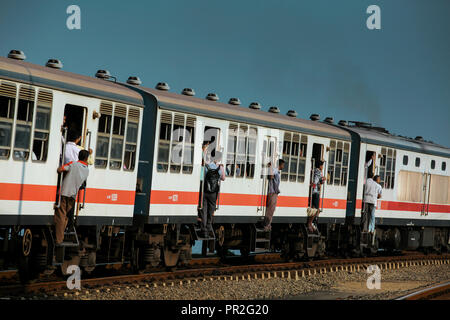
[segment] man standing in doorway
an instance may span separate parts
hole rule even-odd
[[[280,182],[280,173],[284,167],[284,160],[280,159],[278,161],[278,168],[272,168],[270,162],[268,165],[268,171],[269,169],[268,178],[268,187],[266,207],[266,211],[264,221],[264,231],[271,231],[271,224],[274,213],[276,208],[278,196],[280,192],[279,188]]]

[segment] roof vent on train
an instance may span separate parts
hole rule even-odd
[[[333,124],[334,122],[334,121],[333,117],[326,117],[324,121],[326,123]]]
[[[170,90],[170,88],[168,84],[169,83],[162,82],[158,82],[156,86],[155,87],[156,89],[166,91]]]
[[[139,77],[135,76],[131,76],[127,79],[127,83],[133,85],[141,85],[142,83],[142,82]]]
[[[261,105],[257,102],[252,102],[251,104],[250,102],[249,108],[257,110],[260,110],[261,109]]]
[[[49,59],[46,64],[46,66],[51,68],[58,69],[62,69],[63,65],[61,61],[57,59]]]
[[[23,51],[19,50],[11,50],[8,55],[8,58],[19,60],[25,60],[26,58],[26,57]]]
[[[280,111],[278,107],[277,106],[273,106],[269,108],[268,112],[274,113],[278,113],[276,114],[280,113]]]
[[[415,139],[417,141],[424,141],[423,137],[421,136],[416,136]]]
[[[310,120],[314,121],[318,121],[320,120],[320,116],[317,114],[313,114],[310,116]]]
[[[240,99],[238,98],[230,98],[228,102],[229,104],[234,105],[240,105],[241,103]]]
[[[191,96],[195,96],[195,91],[191,88],[185,88],[182,90],[182,94],[184,95]]]
[[[297,113],[295,110],[290,110],[287,112],[287,116],[293,117],[297,117],[298,114]]]
[[[338,125],[343,126],[347,126],[348,124],[346,120],[340,120],[338,123]]]
[[[206,97],[206,99],[213,101],[218,101],[219,99],[218,95],[214,93],[208,93]]]
[[[109,79],[111,76],[110,72],[107,70],[98,70],[95,75],[96,78],[103,79]]]

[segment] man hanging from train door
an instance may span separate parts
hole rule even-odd
[[[280,172],[283,170],[285,162],[281,158],[278,161],[278,168],[272,168],[270,162],[268,165],[268,181],[269,179],[268,188],[266,206],[266,211],[264,221],[264,231],[271,231],[271,224],[274,213],[276,208],[278,196],[280,192],[279,188],[280,182]]]
[[[202,234],[205,238],[209,238],[209,233],[213,232],[212,224],[212,220],[216,207],[217,200],[218,194],[220,190],[220,181],[225,181],[225,172],[224,167],[222,163],[220,163],[222,159],[222,152],[216,151],[213,161],[209,162],[205,160],[205,170],[204,185],[203,192],[204,192],[202,208],[202,225],[201,223]]]
[[[375,212],[377,201],[381,198],[382,194],[382,188],[380,184],[380,177],[377,175],[373,176],[373,172],[369,172],[368,177],[369,177],[366,182],[364,190],[364,209],[362,218],[361,223],[363,228],[363,232],[368,232],[372,234],[372,241],[374,241],[375,223]]]
[[[197,216],[197,224],[200,229],[202,229],[203,206],[204,193],[205,165],[210,163],[210,160],[208,154],[208,149],[210,142],[205,140],[202,144],[202,153],[201,168],[200,177],[199,198],[198,203],[199,203],[197,211],[198,215]]]
[[[56,245],[60,245],[64,239],[64,232],[68,222],[68,214],[74,207],[76,198],[80,187],[86,180],[89,174],[88,164],[86,162],[89,156],[89,152],[86,150],[81,150],[78,155],[78,161],[74,162],[70,162],[62,166],[57,169],[57,173],[68,172],[64,179],[61,190],[61,202],[59,207],[55,211],[54,218],[56,238]]]
[[[314,168],[312,183],[311,208],[308,213],[308,217],[307,224],[309,232],[313,232],[318,229],[312,222],[317,219],[320,212],[320,197],[321,185],[325,182],[325,178],[322,173],[324,165],[324,162],[320,160],[318,163],[318,167]]]

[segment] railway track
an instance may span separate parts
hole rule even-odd
[[[417,291],[401,297],[395,300],[450,300],[450,282],[446,282],[440,284],[431,286],[427,288],[423,289]]]
[[[410,266],[440,264],[450,264],[450,254],[438,255],[409,254],[404,256],[388,256],[344,259],[338,258],[301,262],[269,263],[280,258],[276,253],[255,258],[255,262],[251,264],[229,265],[220,264],[219,258],[209,258],[192,260],[187,268],[180,270],[165,271],[94,278],[81,279],[81,290],[97,290],[101,287],[106,286],[132,285],[139,286],[171,286],[187,284],[193,281],[228,280],[248,280],[252,279],[276,277],[296,279],[319,273],[319,274],[338,271],[357,271],[366,269],[370,265],[377,265],[381,270],[402,268]],[[66,294],[74,290],[68,290],[66,281],[57,281],[39,282],[22,285],[15,284],[0,286],[0,296],[9,296],[42,293],[57,293]]]

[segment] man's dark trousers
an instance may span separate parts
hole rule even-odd
[[[202,217],[202,232],[206,232],[210,230],[212,230],[212,217],[216,209],[217,193],[217,192],[212,193],[204,192],[203,204]]]

